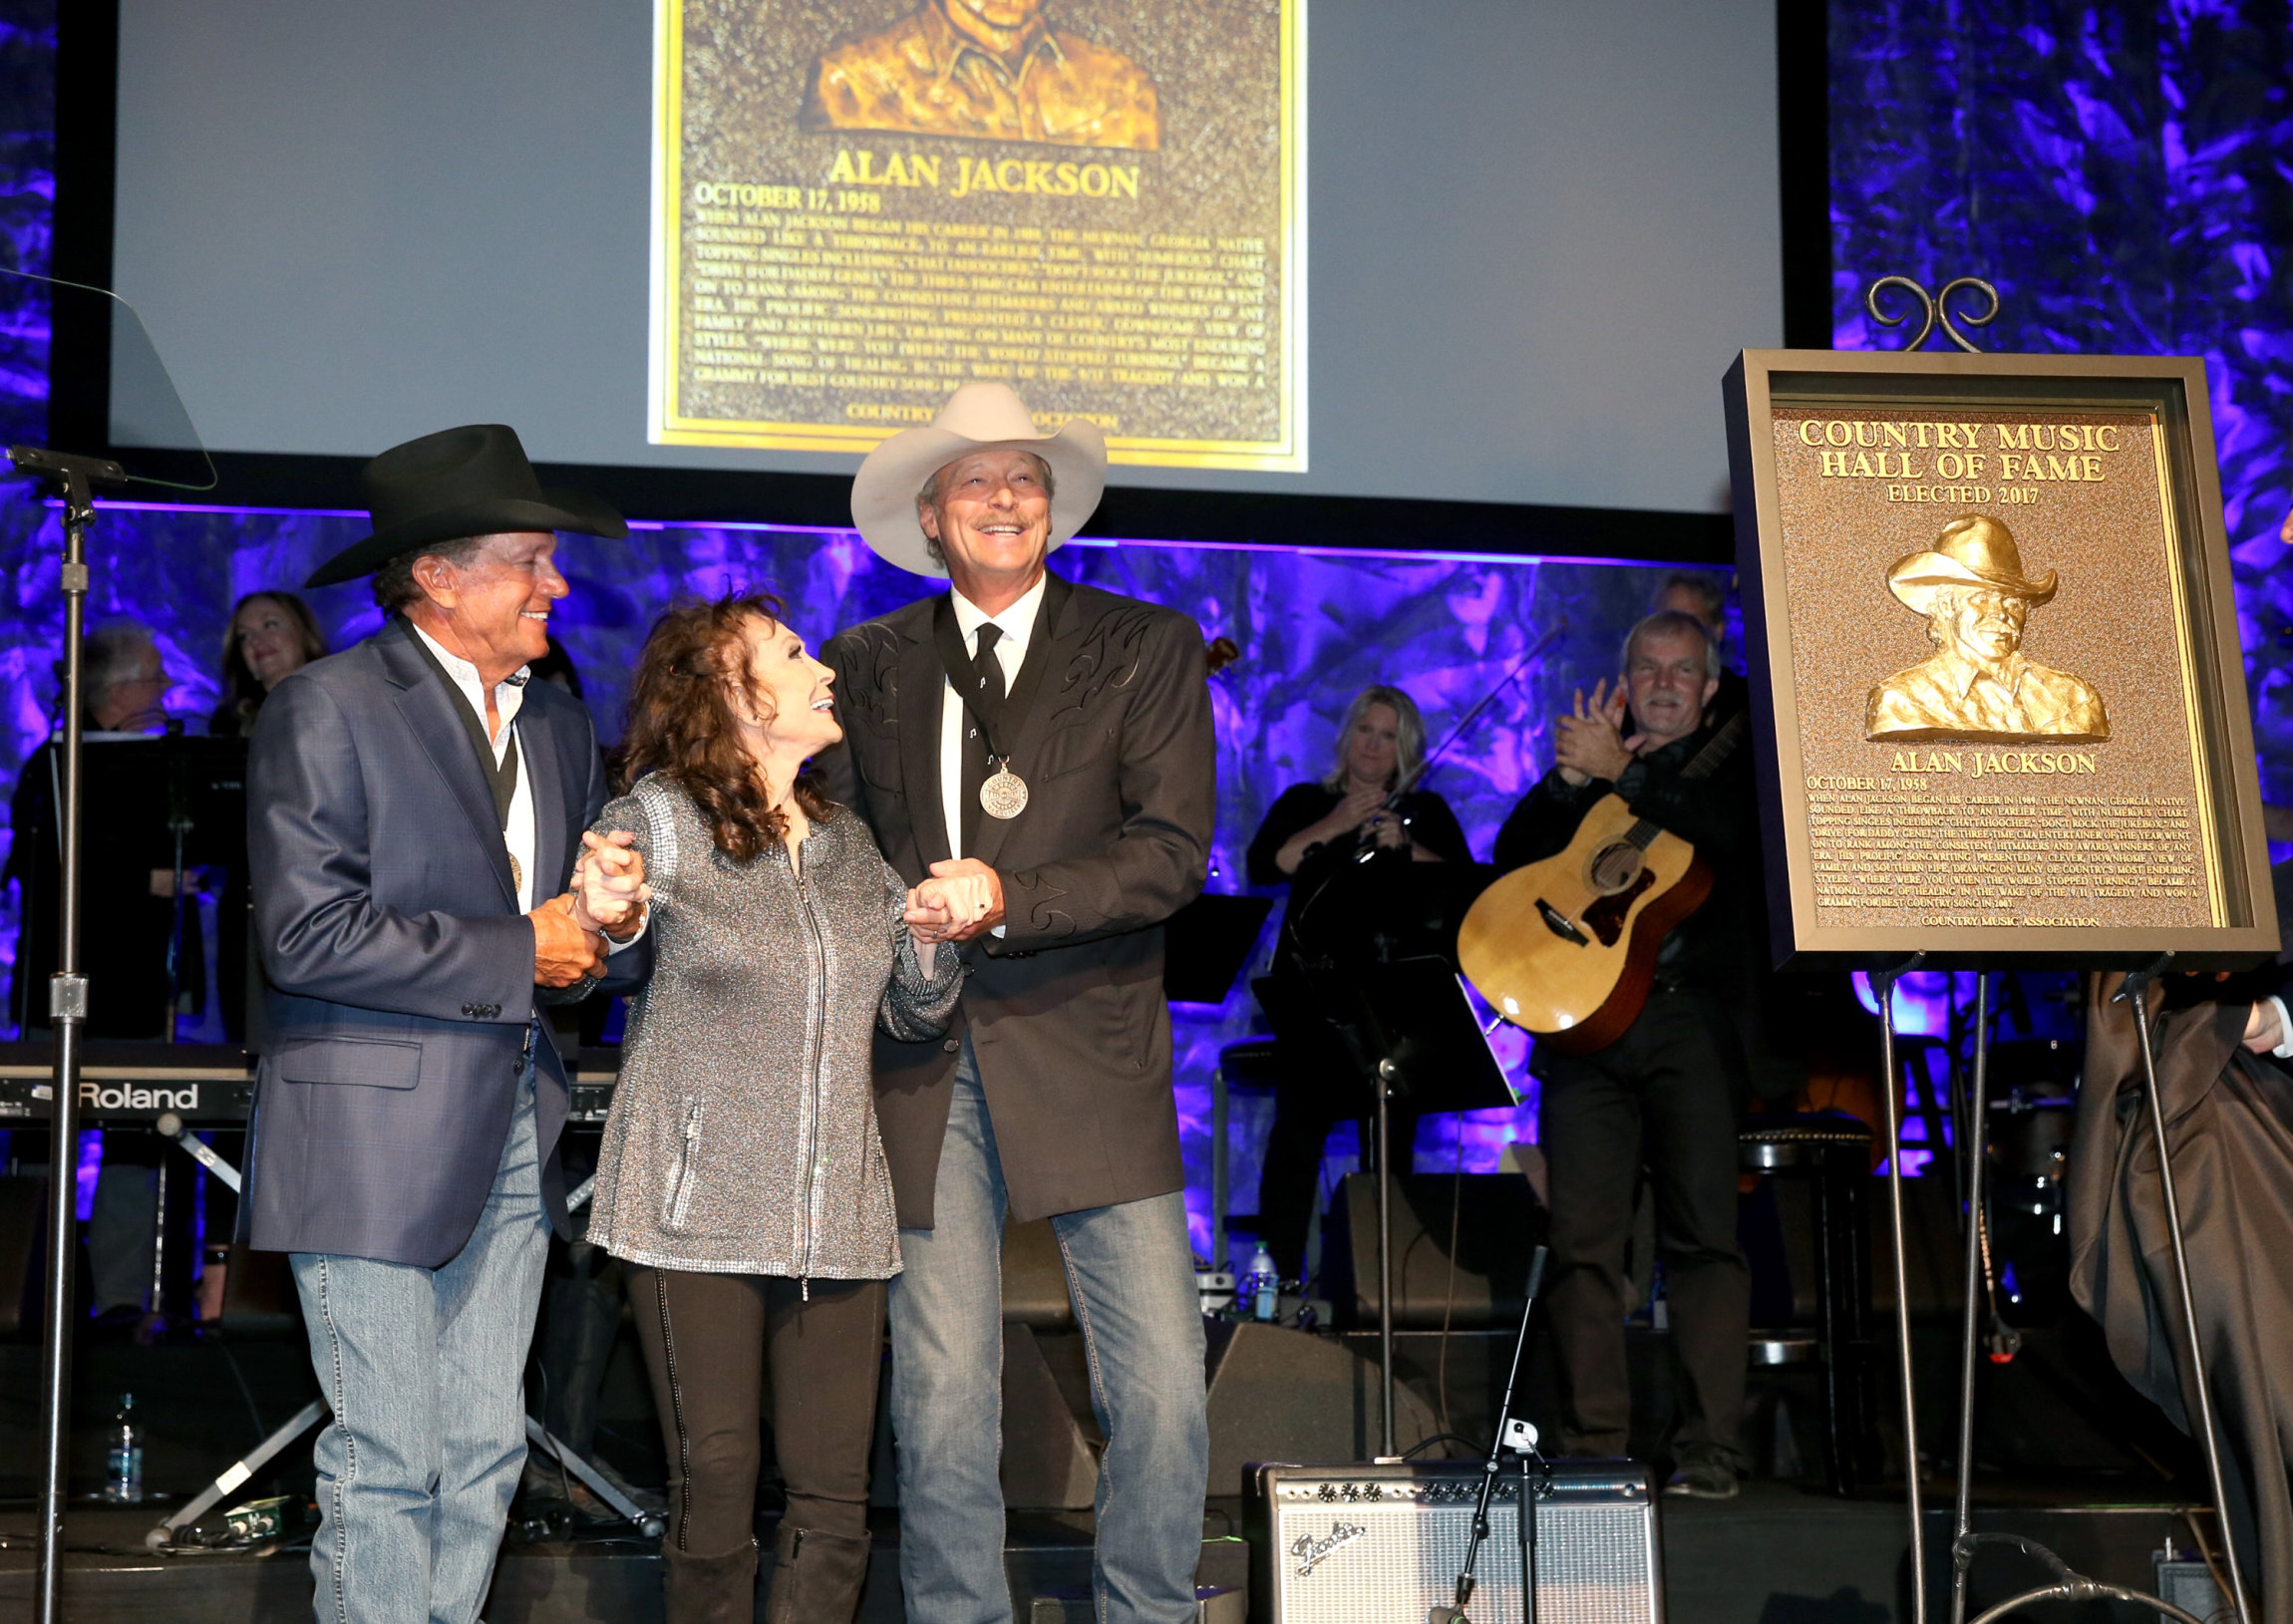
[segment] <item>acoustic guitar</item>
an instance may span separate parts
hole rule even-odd
[[[1565,850],[1501,876],[1477,897],[1460,927],[1459,960],[1466,977],[1502,1018],[1563,1053],[1586,1054],[1610,1045],[1627,1029],[1646,1001],[1664,935],[1703,904],[1712,890],[1713,872],[1688,841],[1634,815],[1622,798],[1610,793],[1589,808]],[[1748,716],[1741,712],[1721,728],[1682,772],[1683,781],[1705,779],[1719,768],[1748,731]]]

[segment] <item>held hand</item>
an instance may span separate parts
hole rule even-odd
[[[644,879],[643,855],[633,849],[634,833],[618,830],[606,837],[586,830],[581,837],[585,848],[575,867],[572,892],[574,920],[585,929],[625,940],[639,928],[651,891]]]
[[[605,973],[602,936],[585,928],[575,920],[572,894],[565,893],[541,903],[526,916],[533,924],[535,944],[534,984],[554,989],[571,986],[588,977]]]
[[[916,888],[919,907],[908,915],[910,925],[938,932],[931,940],[971,941],[1005,921],[1004,904],[1000,878],[996,871],[975,858],[941,860],[931,865],[931,877]]]
[[[996,901],[990,880],[975,873],[929,878],[910,891],[906,916],[911,934],[921,948],[942,941],[966,939],[987,916]]]
[[[2255,1054],[2269,1054],[2285,1041],[2275,1002],[2264,998],[2250,1006],[2242,1041],[2244,1049]]]

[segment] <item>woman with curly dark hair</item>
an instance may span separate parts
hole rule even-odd
[[[268,692],[287,675],[328,653],[327,642],[312,610],[295,592],[265,589],[242,596],[234,606],[225,633],[221,661],[221,698],[209,721],[209,734],[218,737],[244,736],[252,731],[254,718]]]
[[[629,793],[606,807],[595,831],[626,834],[645,855],[656,944],[653,976],[631,1012],[621,1076],[601,1148],[589,1239],[624,1261],[672,1468],[665,1578],[671,1624],[751,1617],[757,1557],[752,1531],[762,1398],[769,1376],[775,1441],[789,1504],[778,1533],[769,1618],[835,1624],[852,1618],[867,1560],[867,1467],[888,1278],[900,1268],[890,1185],[873,1116],[871,1030],[914,1042],[941,1036],[964,975],[954,947],[931,945],[935,932],[985,915],[985,885],[931,882],[911,895],[856,817],[824,800],[803,768],[839,737],[828,668],[812,658],[775,599],[755,593],[672,609],[653,626],[636,674],[620,768]]]

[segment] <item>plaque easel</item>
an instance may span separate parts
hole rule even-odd
[[[1982,1544],[2011,1545],[2049,1565],[2053,1579],[1985,1610],[1973,1624],[1989,1624],[2035,1603],[2057,1600],[2123,1600],[2150,1607],[2186,1624],[2209,1624],[2173,1604],[2142,1592],[2080,1575],[2044,1545],[2018,1534],[1973,1532],[1971,1525],[1974,1420],[1982,1306],[1982,1257],[1988,1120],[1989,970],[1977,971],[1975,1030],[1967,1118],[1960,1150],[1965,1158],[1966,1212],[1959,1420],[1952,1546],[1951,1624],[1966,1624],[1967,1593],[1974,1560]],[[2195,1313],[2150,1031],[2147,994],[2173,957],[2165,953],[2129,973],[2112,1001],[2130,1004],[2136,1025],[2145,1105],[2171,1248],[2173,1282],[2184,1331],[2176,1360],[2206,1464],[2238,1624],[2251,1624],[2252,1612],[2238,1558]],[[1898,1356],[1902,1386],[1914,1620],[1925,1620],[1925,1550],[1907,1289],[1893,995],[1899,977],[1918,967],[1923,955],[1868,974],[1880,1011],[1886,1123],[1892,1278],[1896,1294]]]
[[[2230,1605],[2239,1624],[2254,1617],[2230,1524],[2149,1028],[2151,990],[2162,969],[2243,968],[2279,951],[2203,364],[2180,357],[1983,355],[1961,329],[1987,326],[1999,312],[1993,287],[1963,276],[1932,295],[1908,277],[1873,282],[1864,303],[1878,326],[1904,327],[1880,296],[1907,295],[1922,319],[1905,352],[1750,351],[1740,356],[1726,383],[1740,577],[1744,590],[1775,951],[1784,968],[1866,968],[1879,1003],[1899,1371],[1903,1395],[1913,1620],[1927,1621],[1926,1556],[1907,1297],[1894,988],[1912,967],[1977,971],[1976,1031],[1964,1129],[1965,1266],[1950,1619],[1965,1624],[1970,1569],[1982,1544],[2010,1543],[2048,1564],[2054,1578],[1979,1614],[1986,1624],[2046,1599],[2119,1599],[2193,1624],[2181,1607],[2078,1574],[2034,1540],[1970,1530],[1975,1377],[1982,1329],[1991,975],[2009,966],[2132,970],[2116,999],[2130,1005],[2172,1258],[2169,1294],[2183,1316],[2174,1362],[2221,1520]],[[2185,808],[2188,865],[2146,890],[2037,885],[1979,807],[2054,803],[2052,774],[2102,775],[2125,805]],[[2107,612],[2108,592],[2063,597],[2045,636],[2075,675],[2025,654],[2054,707],[1979,714],[1932,677],[1946,655],[1982,670],[2021,648],[2025,619],[2065,582],[2134,581],[2170,614],[2143,631]],[[1867,822],[1939,832],[1953,859],[1935,905],[1907,899],[1885,862],[1843,830]],[[1891,599],[1928,620],[1933,656],[1899,636],[1863,670],[1866,609]],[[2079,840],[2098,820],[2071,813],[2020,835],[2089,874]],[[2049,439],[2075,420],[2085,461],[2030,473],[2033,424]],[[2008,521],[2044,525],[2050,557],[2025,573]],[[1962,766],[2004,778],[1973,796],[1936,794]],[[1976,599],[1939,597],[1955,587],[1984,597],[1979,629],[1951,630],[1950,615]],[[1993,861],[2009,879],[1995,886],[1961,883]],[[1913,353],[1939,327],[1958,353]],[[1869,814],[1840,811],[1866,791],[1877,798]],[[1930,524],[1910,522],[1915,502],[1932,503]],[[2126,493],[2124,505],[2102,503],[2104,485]],[[1835,658],[1846,632],[1858,658]]]

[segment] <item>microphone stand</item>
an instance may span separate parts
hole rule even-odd
[[[1391,1212],[1390,1108],[1397,1087],[1407,1091],[1409,1079],[1384,1042],[1377,1056],[1341,1023],[1339,1032],[1361,1073],[1374,1087],[1380,1293],[1380,1342],[1383,1377],[1380,1428],[1383,1456],[1392,1457],[1396,1448],[1396,1419]],[[1404,784],[1400,781],[1382,805],[1390,811],[1421,784],[1441,758],[1494,702],[1567,628],[1564,616],[1514,661],[1501,678],[1466,714]],[[1284,932],[1307,983],[1325,1003],[1339,1002],[1322,986],[1302,946],[1305,926],[1345,864],[1332,862],[1310,892],[1301,895],[1294,890]],[[1380,849],[1373,843],[1363,844],[1351,854],[1354,865],[1371,861]]]
[[[60,579],[65,603],[61,804],[58,809],[61,848],[57,970],[51,978],[49,1016],[52,1027],[50,1196],[48,1217],[47,1306],[44,1346],[42,1490],[35,1612],[39,1624],[60,1624],[64,1520],[69,1475],[70,1390],[77,1222],[78,1090],[89,979],[80,970],[82,831],[83,635],[90,574],[85,557],[85,533],[94,516],[94,490],[123,487],[127,478],[119,463],[16,445],[8,453],[17,472],[47,480],[63,498],[65,547]]]
[[[1468,1607],[1475,1586],[1474,1571],[1480,1547],[1489,1534],[1489,1507],[1505,1454],[1515,1454],[1519,1463],[1519,1485],[1515,1527],[1521,1551],[1522,1624],[1535,1624],[1537,1613],[1536,1584],[1537,1500],[1549,1486],[1549,1468],[1537,1449],[1537,1434],[1532,1424],[1512,1418],[1513,1403],[1548,1250],[1540,1244],[1532,1256],[1525,1290],[1521,1321],[1490,1451],[1485,1460],[1474,1511],[1471,1536],[1465,1562],[1456,1582],[1453,1604],[1431,1608],[1427,1624],[1468,1624]]]
[[[168,764],[169,830],[172,838],[172,913],[171,932],[165,956],[166,980],[166,1009],[163,1041],[171,1044],[177,1042],[177,1013],[181,998],[182,980],[181,944],[186,920],[185,887],[185,841],[194,828],[182,780],[184,769],[180,759],[171,759]],[[169,724],[169,735],[179,732],[179,725]]]

